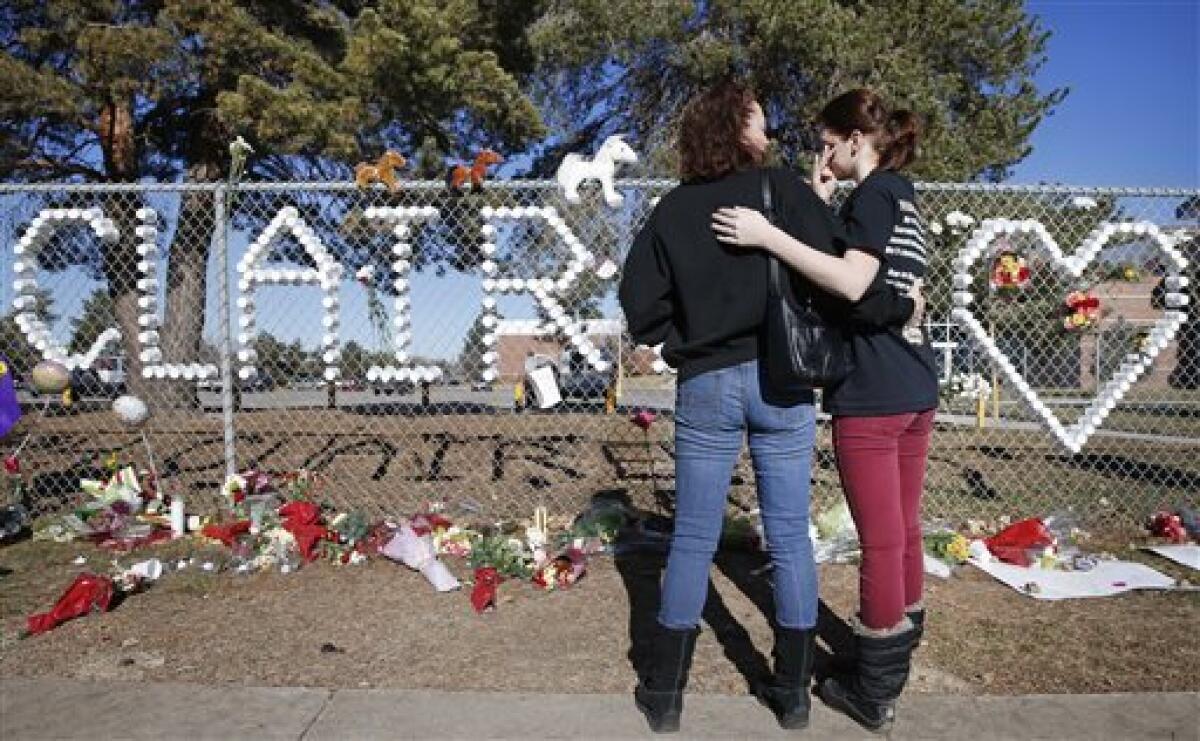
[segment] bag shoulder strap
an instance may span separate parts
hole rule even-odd
[[[768,171],[764,169],[761,173],[761,190],[765,216],[770,223],[777,225],[777,220],[773,200],[773,192]],[[768,255],[769,273],[769,296],[775,298],[783,295],[783,279],[782,270],[778,260],[772,255]]]

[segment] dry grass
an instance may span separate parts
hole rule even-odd
[[[168,574],[148,591],[132,596],[111,612],[79,618],[37,638],[15,639],[27,613],[48,609],[80,569],[70,561],[84,553],[94,569],[106,568],[109,557],[86,545],[26,542],[0,549],[0,611],[5,635],[0,671],[4,676],[54,676],[275,685],[590,692],[630,691],[636,680],[629,657],[631,628],[653,618],[660,561],[652,557],[594,559],[587,577],[572,590],[546,594],[522,583],[505,582],[498,611],[476,616],[463,593],[435,594],[418,574],[380,559],[355,568],[314,564],[290,575],[267,573],[242,577],[189,570]],[[1136,593],[1108,599],[1045,603],[1025,598],[973,569],[963,568],[951,579],[929,584],[930,616],[927,643],[918,653],[912,691],[982,693],[1099,692],[1200,689],[1200,645],[1194,639],[1200,619],[1200,593]],[[727,553],[718,560],[692,684],[701,693],[744,693],[748,675],[764,667],[770,648],[769,629],[761,605],[769,587],[763,578],[752,576],[753,556]],[[822,597],[839,615],[847,615],[856,600],[856,572],[853,566],[823,566]],[[190,555],[191,545],[181,541],[142,551],[136,557]],[[1166,561],[1146,556],[1156,568],[1179,575]],[[465,565],[451,560],[451,567],[462,576]],[[338,650],[321,652],[327,642]]]

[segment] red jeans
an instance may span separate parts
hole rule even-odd
[[[879,630],[895,626],[903,618],[905,607],[920,602],[923,588],[923,549],[920,516],[920,504],[926,468],[927,454],[935,410],[922,412],[868,417],[834,417],[833,422],[833,442],[841,483],[858,531],[862,552],[860,571],[860,619],[866,627]]]

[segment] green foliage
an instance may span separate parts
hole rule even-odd
[[[343,542],[352,545],[366,538],[370,531],[372,523],[362,511],[355,511],[347,514],[339,519],[335,519],[332,528],[340,537]]]
[[[487,346],[483,343],[482,336],[487,333],[487,329],[483,324],[483,314],[479,313],[464,337],[462,349],[456,363],[460,373],[465,374],[470,377],[475,377],[481,374],[485,366],[482,356],[487,350]]]
[[[108,1],[26,0],[11,3],[0,70],[8,83],[0,93],[0,172],[13,179],[80,177],[91,180],[132,179],[141,175],[169,176],[203,162],[215,178],[227,164],[225,144],[236,134],[245,135],[259,154],[254,163],[262,174],[295,175],[305,159],[330,158],[346,163],[389,146],[414,148],[430,136],[447,152],[486,143],[505,148],[517,147],[543,133],[539,114],[500,60],[528,68],[528,46],[510,24],[529,15],[510,2],[407,0],[317,3],[289,0],[267,3],[220,0]]]
[[[0,348],[4,349],[6,361],[18,376],[26,376],[42,358],[41,354],[30,342],[24,331],[15,323],[15,312],[0,317]],[[43,288],[38,288],[34,295],[36,302],[33,311],[46,325],[52,325],[57,318],[53,310],[53,300],[49,291]]]
[[[1062,99],[1064,91],[1038,92],[1032,78],[1045,56],[1047,34],[1016,0],[856,0],[798,0],[784,4],[775,0],[664,0],[650,4],[637,0],[561,0],[553,3],[531,28],[531,42],[539,58],[539,78],[553,125],[594,139],[612,130],[633,130],[657,173],[672,174],[671,130],[688,97],[733,69],[748,78],[756,88],[772,125],[778,129],[783,155],[794,162],[814,144],[811,122],[823,103],[850,88],[869,85],[896,103],[923,114],[931,128],[914,173],[924,179],[1000,178],[1030,151],[1029,136],[1044,116]]]
[[[111,296],[105,288],[99,288],[85,301],[80,315],[71,320],[72,334],[68,348],[69,353],[83,353],[90,349],[99,335],[107,329],[116,325]]]
[[[469,567],[473,569],[491,566],[501,575],[522,579],[530,578],[532,572],[528,558],[520,547],[507,536],[499,534],[490,535],[476,534],[471,540],[471,551],[468,561]]]

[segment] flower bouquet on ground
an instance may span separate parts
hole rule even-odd
[[[103,462],[110,475],[106,481],[87,479],[80,480],[80,489],[86,497],[84,502],[59,520],[39,527],[34,538],[66,542],[79,538],[86,538],[108,550],[125,551],[171,538],[171,531],[165,519],[148,511],[161,509],[152,479],[148,473],[139,474],[131,465],[121,466],[113,454]]]
[[[559,550],[569,547],[579,548],[587,555],[605,552],[611,548],[620,531],[630,521],[630,516],[622,504],[615,502],[595,503],[575,518],[571,524],[554,538],[554,546]]]
[[[380,550],[381,554],[393,560],[398,561],[419,572],[440,592],[449,591],[459,588],[459,582],[437,558],[437,553],[432,536],[428,531],[419,536],[408,522],[401,522],[395,531],[394,535]]]
[[[923,543],[925,552],[950,566],[956,566],[965,563],[970,555],[970,541],[960,533],[948,530],[939,530],[923,535]]]
[[[558,589],[568,589],[586,574],[587,556],[581,549],[572,547],[566,549],[555,557],[535,566],[531,582],[536,586],[546,591]]]
[[[498,586],[505,577],[527,579],[532,575],[530,559],[525,552],[524,544],[518,539],[498,534],[486,534],[474,533],[467,565],[473,570],[473,586],[470,599],[475,611],[482,612],[495,608]]]

